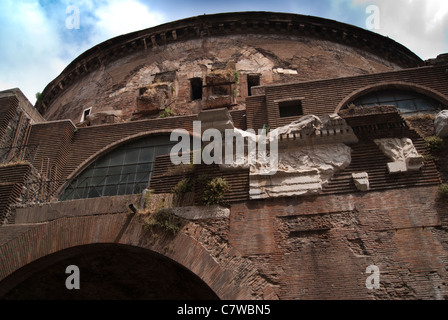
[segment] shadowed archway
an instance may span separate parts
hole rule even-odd
[[[140,299],[155,300],[199,300],[203,299],[212,300],[218,299],[217,295],[197,276],[187,269],[169,258],[150,250],[127,245],[115,244],[94,244],[70,248],[44,257],[18,270],[3,281],[11,289],[0,298],[7,300],[11,299],[18,300],[26,299],[39,300],[74,300],[78,299],[87,300],[136,300]],[[70,290],[65,287],[66,280],[71,274],[66,272],[66,267],[74,264],[79,268],[80,288]]]

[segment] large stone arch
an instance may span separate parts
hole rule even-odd
[[[448,105],[448,97],[434,89],[424,86],[413,83],[396,81],[392,81],[388,82],[383,82],[363,87],[351,93],[342,99],[335,109],[335,113],[337,113],[345,106],[350,102],[358,98],[371,92],[378,91],[386,89],[394,89],[411,90],[422,94],[432,98],[436,100],[445,105]]]
[[[218,299],[217,295],[196,275],[176,262],[162,255],[148,249],[115,243],[104,243],[78,246],[63,250],[46,256],[19,269],[5,280],[5,287],[14,287],[0,298],[6,300],[151,300],[214,300]],[[78,278],[76,290],[69,290],[66,285],[73,284],[73,277]]]
[[[0,246],[0,298],[16,284],[8,281],[10,275],[21,268],[34,262],[43,257],[67,249],[91,244],[114,243],[148,249],[164,256],[176,262],[189,270],[196,275],[221,299],[276,299],[277,295],[269,283],[261,277],[252,263],[226,242],[218,240],[212,233],[198,224],[187,220],[180,232],[175,237],[165,233],[155,238],[151,238],[137,215],[126,213],[73,217],[66,217],[32,226]],[[5,226],[4,228],[14,228],[14,226]]]

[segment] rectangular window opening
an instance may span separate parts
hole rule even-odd
[[[247,77],[248,95],[249,96],[251,96],[252,95],[251,88],[255,86],[259,86],[260,84],[260,76],[258,75],[248,75]]]
[[[279,102],[279,107],[280,117],[288,117],[299,116],[303,115],[302,103],[301,100],[290,100],[292,101],[287,101]]]
[[[85,121],[88,115],[90,115],[91,109],[92,108],[87,108],[89,109],[85,109],[83,112],[82,117],[81,115],[81,119],[80,123],[81,122]]]
[[[202,99],[202,92],[203,86],[202,79],[200,78],[193,78],[191,79],[190,80],[190,100],[198,100]]]

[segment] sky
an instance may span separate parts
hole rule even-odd
[[[199,15],[227,12],[246,11],[268,11],[293,13],[316,16],[351,24],[389,37],[405,46],[424,60],[434,58],[439,54],[448,52],[448,0],[274,0],[220,0],[62,0],[0,0],[0,91],[19,87],[33,105],[36,100],[35,94],[44,90],[45,86],[60,74],[67,65],[86,50],[110,38],[172,21]]]

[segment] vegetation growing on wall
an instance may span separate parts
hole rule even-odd
[[[152,232],[156,232],[156,229],[161,229],[175,236],[180,230],[182,224],[182,220],[178,217],[173,214],[169,209],[160,209],[153,213],[146,219],[144,224],[146,228]]]
[[[169,108],[164,108],[164,110],[160,113],[159,117],[162,118],[164,118],[174,116],[174,115],[173,111]]]
[[[444,143],[443,139],[437,136],[430,136],[425,138],[425,141],[428,148],[430,152],[430,156],[426,158],[436,161],[439,161],[439,153],[443,148]]]
[[[204,187],[204,189],[201,198],[202,203],[205,205],[225,205],[224,197],[225,193],[229,191],[230,187],[228,183],[224,178],[220,177],[210,178],[207,176],[202,176],[198,178],[200,182]]]
[[[438,194],[441,199],[448,199],[448,184],[441,184],[438,189]]]

